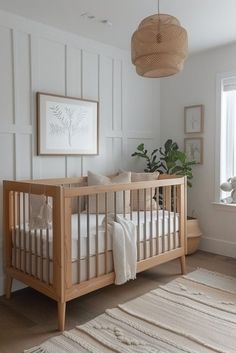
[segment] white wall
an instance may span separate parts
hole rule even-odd
[[[159,145],[160,127],[159,81],[143,79],[137,76],[130,62],[130,53],[36,23],[5,12],[0,12],[0,45],[1,49],[0,64],[0,179],[16,179],[86,175],[88,169],[103,173],[114,173],[118,168],[131,169],[142,169],[143,165],[130,158],[130,154],[134,151],[140,142],[145,142],[150,149]],[[42,157],[36,156],[35,95],[36,91],[41,91],[90,99],[100,100],[100,155],[95,157]],[[1,230],[0,237],[0,295],[3,291],[2,242],[3,238]],[[0,195],[0,229],[2,229],[2,189]]]
[[[193,188],[188,190],[188,212],[190,216],[192,212],[199,217],[204,236],[202,243],[202,248],[209,251],[234,257],[236,257],[236,209],[230,211],[226,209],[212,204],[215,199],[215,162],[216,158],[215,147],[216,117],[216,76],[221,72],[236,71],[236,44],[193,55],[189,58],[182,73],[176,76],[161,80],[161,138],[163,143],[168,138],[172,138],[178,142],[181,147],[183,147],[184,135],[184,106],[199,104],[205,104],[204,149],[204,165],[199,165],[194,167],[194,173]]]

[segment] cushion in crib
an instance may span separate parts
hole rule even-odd
[[[40,195],[30,194],[29,202],[30,204],[30,209],[29,226],[30,230],[39,229],[46,229],[51,227],[52,221],[52,206],[48,201],[47,203],[47,199],[45,195]]]
[[[133,210],[144,210],[145,208],[145,202],[146,204],[146,210],[150,210],[151,208],[151,199],[152,201],[152,208],[155,210],[157,208],[157,204],[153,198],[155,194],[155,189],[152,190],[152,195],[149,188],[146,191],[146,196],[145,198],[144,191],[145,190],[140,190],[139,193],[139,206],[138,203],[138,191],[134,190],[133,192],[132,190],[132,206]],[[159,176],[159,172],[149,173],[138,173],[132,172],[131,175],[131,182],[135,182],[148,181],[157,180]]]
[[[117,175],[111,177],[103,176],[105,175],[96,174],[88,170],[88,186],[99,185],[107,185],[116,184],[131,183],[131,172],[123,172]],[[130,191],[125,191],[125,200],[123,198],[123,191],[116,193],[116,212],[122,214],[123,212],[123,205],[125,201],[125,213],[130,213]],[[114,193],[107,193],[107,205],[108,213],[114,213]],[[98,195],[99,208],[97,213],[105,213],[105,194],[103,193]],[[97,196],[93,195],[89,197],[89,213],[96,213],[96,197]]]

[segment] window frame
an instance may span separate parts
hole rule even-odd
[[[225,204],[220,202],[221,196],[220,186],[221,182],[221,172],[222,146],[222,112],[222,95],[224,83],[224,80],[235,78],[236,82],[236,71],[232,71],[230,72],[226,72],[217,74],[216,81],[216,120],[215,143],[215,193],[214,197],[215,201],[213,204],[222,205],[224,208],[229,207],[235,207],[236,205],[229,204]]]

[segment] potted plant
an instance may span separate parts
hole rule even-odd
[[[193,177],[192,168],[194,164],[195,166],[195,161],[189,161],[187,157],[186,153],[180,150],[178,144],[170,139],[168,139],[163,147],[155,149],[149,154],[143,143],[139,144],[136,150],[132,155],[132,157],[137,157],[145,159],[147,164],[144,170],[146,172],[153,172],[157,171],[163,174],[163,173],[172,175],[187,176],[187,183],[189,187],[192,187],[192,181]],[[190,254],[196,251],[199,245],[201,235],[201,232],[198,219],[191,217],[187,217],[187,240],[188,246],[187,253]]]

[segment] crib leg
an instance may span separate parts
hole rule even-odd
[[[185,256],[181,256],[183,257],[180,257],[181,271],[181,272],[184,276],[186,273],[186,260]]]
[[[5,283],[5,294],[7,299],[10,299],[11,295],[12,283],[12,277],[7,274],[6,276]]]
[[[59,302],[57,303],[58,307],[58,330],[60,331],[64,331],[65,325],[65,318],[66,306],[66,302]]]

